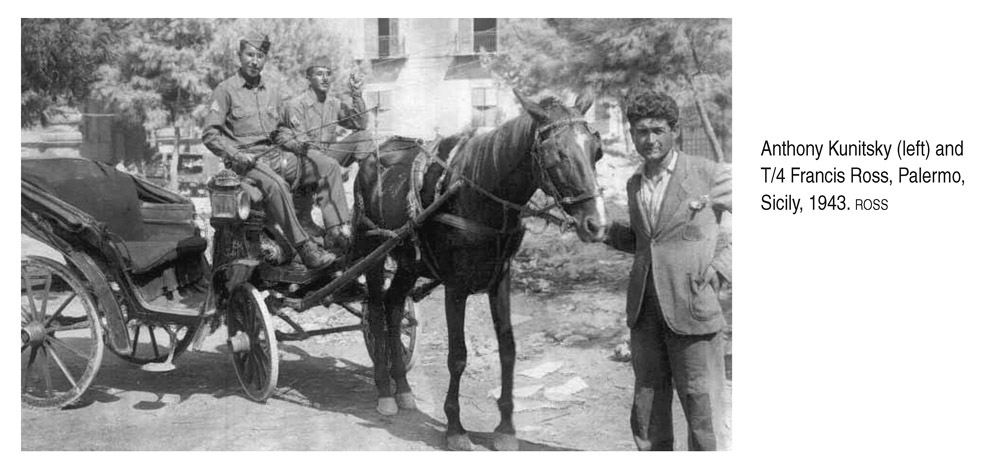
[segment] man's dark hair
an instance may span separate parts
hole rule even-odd
[[[659,92],[652,90],[646,90],[629,97],[627,107],[626,116],[630,124],[645,118],[661,119],[665,120],[672,129],[675,129],[678,121],[679,111],[676,101],[664,92]]]

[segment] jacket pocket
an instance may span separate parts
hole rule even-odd
[[[688,224],[684,227],[683,236],[683,240],[690,241],[699,241],[703,239],[703,234],[701,231],[700,227],[694,224]]]
[[[692,273],[687,274],[689,289],[691,315],[695,320],[704,321],[710,320],[722,314],[721,308],[711,287],[702,274],[699,279],[694,278]]]

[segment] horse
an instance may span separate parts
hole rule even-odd
[[[604,204],[596,177],[595,164],[602,156],[600,137],[582,118],[593,102],[580,96],[572,109],[550,96],[536,103],[514,92],[524,112],[487,133],[462,132],[439,141],[421,182],[418,209],[430,203],[457,181],[463,185],[429,218],[424,221],[413,236],[394,248],[391,254],[398,264],[388,290],[384,290],[384,262],[373,266],[365,273],[368,292],[368,326],[374,340],[374,378],[377,391],[377,412],[392,416],[400,410],[417,408],[401,357],[400,328],[406,298],[420,276],[443,282],[445,289],[445,311],[449,338],[448,367],[451,379],[444,406],[447,419],[446,442],[450,450],[470,450],[474,448],[460,419],[459,388],[467,357],[464,329],[466,302],[470,295],[487,292],[498,344],[501,371],[500,424],[495,428],[494,449],[517,450],[519,445],[512,419],[515,342],[510,316],[511,260],[520,247],[524,233],[521,212],[538,188],[552,197],[575,224],[578,238],[585,243],[602,241],[608,225]],[[379,146],[379,155],[362,159],[355,185],[354,252],[365,256],[384,240],[387,232],[406,224],[413,216],[414,157],[424,148],[393,139]]]

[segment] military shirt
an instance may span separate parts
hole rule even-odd
[[[335,141],[338,125],[353,130],[361,130],[366,128],[368,119],[363,98],[357,93],[352,96],[353,108],[336,98],[327,96],[323,103],[318,101],[318,97],[314,90],[309,89],[290,100],[286,105],[285,124],[291,128],[297,141],[314,144],[319,147],[323,147]]]
[[[222,82],[215,88],[206,118],[203,142],[212,152],[221,157],[235,154],[238,150],[258,151],[250,148],[256,144],[264,144],[272,131],[276,128],[284,106],[284,92],[280,84],[261,77],[257,85],[251,87],[238,71],[236,74]]]

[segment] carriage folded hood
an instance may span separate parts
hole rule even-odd
[[[53,159],[21,159],[21,179],[32,184],[63,201],[83,211],[94,219],[105,224],[112,231],[123,239],[136,241],[143,240],[144,228],[140,213],[140,204],[135,183],[132,177],[109,166],[80,158],[57,158]]]

